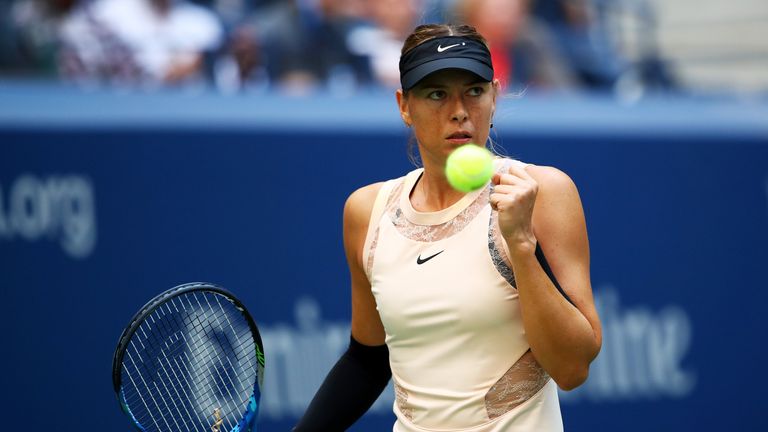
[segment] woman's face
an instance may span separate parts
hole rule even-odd
[[[450,153],[460,146],[469,143],[484,145],[488,137],[495,106],[498,82],[487,82],[471,72],[457,69],[448,69],[431,74],[423,79],[405,95],[398,89],[397,98],[402,118],[407,124],[411,124],[418,143],[422,159],[425,163],[429,161],[442,166]]]

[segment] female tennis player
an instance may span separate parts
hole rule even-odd
[[[601,330],[591,291],[588,242],[584,215],[576,187],[568,176],[557,169],[499,157],[495,159],[496,173],[486,187],[466,194],[451,188],[443,171],[448,155],[462,144],[487,144],[499,90],[488,48],[482,36],[469,26],[425,25],[417,27],[404,44],[400,61],[401,87],[395,94],[402,119],[413,131],[423,167],[391,181],[369,185],[352,193],[344,208],[344,242],[351,274],[352,296],[352,334],[349,348],[329,374],[294,431],[342,431],[366,412],[392,377],[395,388],[395,432],[454,431],[561,431],[563,427],[556,386],[569,391],[584,382],[601,345]]]

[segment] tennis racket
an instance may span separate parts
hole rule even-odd
[[[265,361],[262,341],[254,321],[242,303],[231,293],[215,285],[204,283],[190,283],[175,287],[155,297],[138,311],[121,335],[113,359],[113,383],[121,408],[139,430],[150,432],[238,432],[255,431],[255,422],[258,412]]]

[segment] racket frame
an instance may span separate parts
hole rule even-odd
[[[183,294],[194,292],[210,292],[224,296],[229,301],[241,312],[250,328],[255,344],[257,359],[259,368],[256,382],[254,383],[253,392],[248,401],[244,415],[235,427],[229,432],[244,432],[253,426],[258,410],[260,398],[260,389],[263,384],[265,358],[261,336],[255,322],[245,306],[233,293],[215,284],[203,282],[193,282],[179,285],[159,294],[147,302],[133,317],[123,331],[120,337],[113,357],[112,372],[113,387],[121,408],[125,414],[129,416],[137,428],[144,430],[129,408],[123,396],[122,385],[122,369],[123,359],[129,344],[133,336],[147,317],[159,307],[168,301]]]

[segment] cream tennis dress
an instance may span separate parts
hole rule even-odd
[[[381,319],[385,328],[396,395],[394,410],[397,417],[393,432],[449,431],[483,432],[512,431],[532,431],[543,432],[563,430],[556,385],[531,354],[522,323],[518,298],[505,244],[500,238],[495,212],[491,211],[488,198],[492,185],[466,195],[451,207],[437,212],[423,213],[412,209],[409,196],[423,170],[418,168],[401,178],[386,182],[377,197],[365,243],[363,258]],[[497,171],[522,162],[498,158],[495,162]]]

